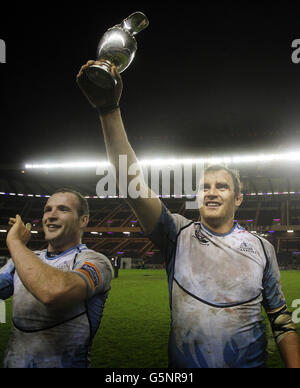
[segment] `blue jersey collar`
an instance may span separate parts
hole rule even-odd
[[[82,250],[86,250],[88,249],[86,245],[84,244],[79,244],[65,251],[54,257],[48,257],[47,254],[47,249],[46,251],[45,258],[48,260],[55,260],[69,253],[74,250],[74,251],[77,250],[79,254]]]
[[[200,223],[201,227],[205,230],[211,234],[215,236],[222,237],[228,236],[229,235],[237,229],[240,226],[236,223],[235,223],[232,229],[228,232],[224,234],[221,234],[214,232],[211,230],[206,226],[202,223]]]

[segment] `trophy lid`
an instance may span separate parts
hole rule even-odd
[[[137,35],[138,33],[144,29],[149,26],[149,21],[145,14],[141,12],[136,12],[132,14],[121,23],[122,28],[123,28],[133,35]]]

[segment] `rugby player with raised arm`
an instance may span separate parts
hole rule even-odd
[[[143,179],[141,169],[138,173],[141,179],[141,197],[136,199],[128,198],[127,200],[137,217],[144,231],[160,249],[167,264],[167,268],[171,315],[171,330],[169,342],[169,366],[179,368],[266,368],[267,341],[262,314],[262,306],[266,311],[271,323],[276,343],[286,366],[292,368],[300,368],[300,350],[298,337],[281,288],[279,271],[274,248],[268,241],[250,233],[234,222],[234,214],[243,201],[239,177],[237,173],[223,166],[211,166],[204,173],[204,202],[200,210],[201,222],[193,222],[180,215],[170,213],[163,203],[157,197],[153,196]],[[93,107],[97,108],[101,121],[108,157],[118,173],[119,155],[127,155],[128,166],[138,162],[136,156],[128,140],[122,120],[119,105],[123,86],[121,78],[113,66],[112,71],[118,81],[114,89],[104,90],[89,81],[84,70],[96,62],[90,61],[80,69],[77,79],[77,83]],[[136,176],[128,176],[128,185]]]
[[[11,228],[7,236],[7,245],[12,257],[0,271],[0,299],[5,300],[13,295],[12,329],[4,360],[4,368],[85,368],[89,366],[89,352],[93,338],[100,324],[112,277],[112,267],[108,259],[101,254],[89,249],[82,242],[82,235],[89,220],[89,212],[87,200],[78,192],[68,189],[60,189],[49,198],[44,208],[42,223],[48,247],[44,250],[34,252],[27,248],[30,237],[30,231],[24,224],[19,215],[9,221]]]

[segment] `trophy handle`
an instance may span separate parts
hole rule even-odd
[[[128,32],[134,36],[144,29],[149,26],[149,21],[145,14],[141,12],[136,12],[132,14],[121,23],[121,27],[128,31]]]
[[[111,70],[113,64],[107,60],[104,60],[101,65],[93,65],[85,69],[86,74],[90,81],[102,88],[105,89],[112,89],[116,86],[117,82],[117,80],[113,74]]]

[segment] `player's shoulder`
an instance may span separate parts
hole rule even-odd
[[[162,202],[162,210],[160,218],[158,222],[158,224],[163,224],[171,226],[175,226],[174,230],[176,230],[176,234],[177,233],[187,226],[193,224],[194,221],[188,219],[182,215],[177,213],[172,213]]]
[[[185,217],[179,214],[175,213],[176,214],[172,214],[173,219],[176,226],[177,234],[177,235],[181,235],[184,233],[189,233],[190,229],[195,223],[195,221],[188,219]]]
[[[259,234],[255,232],[251,232],[247,231],[246,230],[248,238],[259,243],[262,247],[265,252],[268,256],[272,255],[274,252],[274,248],[273,244],[264,237]]]
[[[77,257],[76,261],[79,262],[91,262],[95,264],[97,264],[101,266],[104,266],[112,270],[112,266],[110,260],[105,255],[101,253],[88,248],[83,250],[77,255]]]
[[[107,259],[109,262],[109,259],[103,254],[94,250],[88,248],[86,249],[85,249],[80,252],[79,253],[77,257],[81,259],[84,258],[88,258],[98,260],[102,260],[106,261]]]
[[[254,238],[258,239],[264,247],[269,249],[274,247],[273,246],[265,237],[263,237],[259,234],[255,232],[251,233],[250,233],[253,237]]]
[[[195,222],[192,220],[188,219],[184,216],[177,213],[173,213],[172,215],[178,222],[179,223],[184,227],[185,226],[193,224]]]
[[[275,253],[275,249],[272,243],[265,238],[261,236],[257,236],[257,238],[259,238],[263,246],[268,257],[276,255]]]

